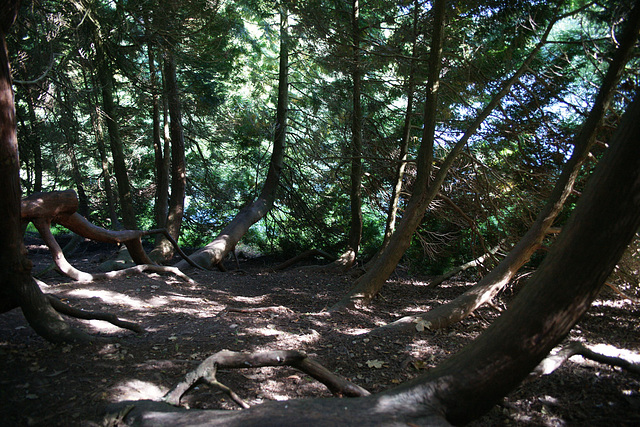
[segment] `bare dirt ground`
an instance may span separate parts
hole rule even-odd
[[[159,398],[207,356],[224,349],[246,352],[277,349],[300,349],[330,369],[373,392],[390,388],[425,372],[475,338],[499,314],[495,308],[484,308],[474,317],[443,331],[395,335],[377,338],[362,334],[395,318],[447,302],[464,291],[470,283],[462,280],[449,281],[434,290],[425,288],[428,278],[397,276],[387,284],[371,310],[332,314],[323,311],[348,291],[351,280],[348,276],[323,275],[302,270],[274,272],[275,259],[259,258],[241,261],[241,271],[221,272],[189,272],[198,285],[187,284],[174,277],[152,274],[78,285],[52,272],[41,278],[48,284],[46,290],[78,308],[111,312],[145,327],[145,333],[137,334],[100,321],[70,321],[96,335],[120,338],[117,343],[85,345],[55,345],[47,343],[31,330],[18,309],[0,316],[0,424],[8,426],[32,425],[49,426],[101,426],[105,405],[123,400]],[[473,426],[640,426],[640,377],[621,370],[574,357],[553,373],[523,384]],[[611,351],[613,347],[639,353],[640,307],[606,291],[572,332],[570,338]],[[324,386],[292,368],[261,368],[220,372],[217,377],[251,405],[273,400],[331,396]],[[190,407],[239,410],[222,391],[202,384],[183,397],[182,403]],[[69,260],[79,269],[95,272],[99,263],[116,252],[114,247],[86,243]],[[26,242],[37,272],[51,261],[43,244],[32,239]],[[247,314],[230,311],[231,308],[272,307],[266,311]],[[512,296],[513,290],[502,295],[497,305],[504,308]]]

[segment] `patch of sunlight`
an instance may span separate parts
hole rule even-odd
[[[278,330],[273,327],[267,327],[265,328],[253,328],[247,329],[247,331],[264,336],[272,336],[288,334],[286,333]]]
[[[297,334],[281,331],[270,325],[265,328],[247,328],[246,332],[253,334],[259,334],[263,336],[280,336],[279,342],[291,342],[311,344],[318,341],[320,335],[315,329],[309,329],[310,333],[306,334]],[[264,351],[270,351],[270,348],[265,348]]]
[[[271,398],[276,401],[286,401],[290,399],[288,396],[281,395],[277,394],[272,394]]]
[[[86,322],[90,328],[96,332],[103,333],[118,333],[123,332],[123,329],[105,321],[95,320],[88,320]]]
[[[254,297],[249,297],[237,296],[233,297],[233,300],[238,302],[242,302],[250,304],[257,304],[261,303],[265,300],[266,296],[267,295],[263,295]]]
[[[158,306],[164,305],[168,302],[155,298],[149,301],[145,301],[141,299],[131,297],[125,294],[106,290],[85,289],[78,289],[70,291],[69,295],[85,298],[98,298],[107,303],[113,304],[126,305],[132,308],[137,309],[149,308],[151,306],[157,307]],[[155,303],[153,305],[151,301]]]
[[[160,400],[168,390],[153,383],[134,379],[116,384],[111,390],[111,394],[114,401],[139,400]]]
[[[430,282],[429,281],[413,280],[411,283],[412,286],[429,286],[430,284]]]
[[[635,364],[640,364],[640,354],[632,352],[632,351],[625,349],[618,348],[614,346],[606,344],[599,344],[595,345],[588,345],[587,347],[594,352],[602,354],[606,356],[613,357],[617,357],[628,361]]]
[[[368,328],[350,328],[342,331],[344,333],[348,335],[360,335],[368,333],[372,329]]]
[[[593,301],[592,306],[598,306],[614,308],[623,308],[627,306],[633,306],[632,302],[626,299],[620,299],[612,300],[604,299],[601,299]]]

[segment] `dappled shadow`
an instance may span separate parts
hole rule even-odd
[[[399,278],[389,282],[371,307],[365,310],[330,313],[324,311],[346,293],[352,281],[348,276],[318,275],[303,271],[271,272],[259,261],[242,261],[244,273],[198,272],[191,275],[199,284],[190,285],[171,277],[154,274],[81,285],[73,284],[52,274],[43,279],[51,285],[46,289],[78,308],[112,312],[127,320],[140,323],[147,331],[141,334],[116,328],[104,322],[69,320],[93,333],[121,338],[117,344],[95,344],[87,347],[50,345],[34,334],[17,310],[0,317],[0,356],[4,362],[1,369],[0,409],[9,424],[74,425],[98,422],[102,408],[108,403],[134,399],[157,399],[209,355],[224,349],[243,352],[289,349],[301,350],[328,368],[373,392],[385,390],[427,371],[476,337],[499,313],[493,308],[479,309],[475,316],[449,328],[436,332],[413,332],[370,338],[364,333],[404,315],[426,310],[451,300],[469,288],[467,282],[448,282],[435,289],[426,288],[427,280]],[[599,401],[595,394],[586,396],[579,410],[589,416],[627,410],[635,405],[640,388],[638,380],[606,367],[582,366],[572,361],[553,374],[522,386],[507,401],[516,406],[498,408],[477,425],[494,425],[506,422],[534,425],[542,421],[585,419],[570,408],[572,389],[561,385],[578,373],[582,379],[599,378],[591,387],[604,387],[600,380],[614,387]],[[331,395],[324,386],[292,368],[270,368],[221,371],[216,376],[250,404],[273,400]],[[575,337],[626,347],[638,352],[640,345],[626,333],[638,329],[638,313],[632,308],[604,303],[595,307],[571,334]],[[200,385],[182,398],[189,407],[238,409],[221,391],[205,385]],[[100,262],[98,254],[84,253],[80,258]],[[238,312],[233,309],[259,309],[249,312]],[[544,396],[558,404],[544,403]],[[88,271],[95,266],[81,266]]]

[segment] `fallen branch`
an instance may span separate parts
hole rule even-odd
[[[546,358],[531,372],[530,376],[539,376],[551,374],[566,361],[573,356],[579,355],[585,358],[601,363],[619,367],[635,374],[640,375],[640,365],[618,356],[609,356],[595,351],[583,345],[582,343],[574,341],[558,349]]]
[[[635,298],[630,296],[626,294],[616,286],[613,284],[609,282],[605,282],[605,286],[606,285],[619,295],[635,304],[640,304],[640,299]]]
[[[504,241],[504,240],[484,254],[477,258],[464,264],[454,268],[430,281],[429,285],[427,286],[431,288],[436,287],[446,280],[452,277],[458,273],[477,266],[482,264],[486,259],[491,257],[496,254],[499,250]]]
[[[122,320],[112,313],[100,312],[90,312],[72,307],[64,303],[53,295],[46,295],[52,307],[59,313],[85,320],[99,320],[106,321],[116,326],[139,333],[144,332],[144,328],[134,323]]]
[[[218,368],[227,369],[252,368],[268,366],[290,366],[308,374],[325,385],[335,396],[360,397],[370,395],[368,391],[333,373],[301,352],[292,350],[285,351],[281,350],[255,353],[240,353],[224,350],[205,359],[197,368],[186,375],[184,380],[179,383],[163,397],[163,401],[175,406],[179,405],[181,397],[199,380],[204,380],[208,382],[215,381],[215,374]]]

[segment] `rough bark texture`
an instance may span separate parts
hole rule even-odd
[[[581,167],[587,157],[596,137],[597,132],[612,99],[617,83],[632,52],[640,29],[640,8],[635,8],[628,20],[624,35],[620,38],[620,46],[608,70],[590,113],[575,140],[573,154],[565,165],[548,200],[532,226],[505,258],[488,274],[468,291],[446,305],[440,306],[426,313],[406,317],[382,328],[387,330],[391,328],[411,329],[418,322],[432,329],[442,328],[465,318],[479,307],[490,301],[505,287],[518,271],[538,249],[555,221],[572,189]]]
[[[36,332],[48,340],[54,342],[88,340],[88,336],[70,327],[52,307],[31,276],[31,263],[26,257],[22,237],[19,168],[15,110],[9,63],[5,37],[17,14],[19,1],[8,1],[0,11],[0,183],[0,216],[3,220],[3,231],[0,235],[0,310],[3,312],[19,306],[22,310],[26,319]]]
[[[400,146],[399,161],[396,170],[396,179],[391,196],[384,237],[381,249],[382,250],[386,247],[394,231],[397,217],[398,205],[403,182],[407,156],[411,134],[411,127],[413,112],[413,106],[415,87],[415,72],[417,56],[418,23],[419,5],[417,0],[415,0],[413,8],[412,45],[412,54],[410,68],[410,73],[407,84],[407,102],[405,114],[405,119],[402,131],[402,138]]]
[[[507,80],[503,84],[501,89],[484,108],[444,160],[433,180],[425,191],[418,190],[418,194],[413,194],[401,222],[384,251],[370,267],[366,273],[360,277],[349,294],[333,308],[337,309],[357,303],[367,304],[377,294],[393,271],[409,246],[411,237],[421,221],[425,211],[430,203],[437,195],[440,187],[445,178],[452,163],[470,138],[513,86],[528,69],[529,65],[537,55],[540,50],[547,42],[547,38],[556,22],[562,18],[576,12],[573,12],[560,16],[550,22],[540,40],[524,61],[518,70]],[[420,177],[420,164],[418,164],[418,177]]]
[[[437,99],[440,75],[445,18],[445,5],[438,1],[435,5],[435,14],[431,47],[431,53],[429,57],[429,73],[427,87],[427,98],[425,104],[423,136],[418,154],[417,165],[418,171],[413,193],[398,228],[393,234],[384,250],[376,259],[365,274],[357,281],[355,286],[346,297],[331,308],[337,310],[351,305],[356,301],[362,300],[363,291],[367,297],[375,295],[394,269],[401,256],[409,246],[411,237],[422,218],[425,209],[428,204],[425,200],[433,199],[435,194],[431,195],[429,184],[433,159],[433,149],[436,121]]]
[[[288,18],[285,11],[281,15],[281,33],[278,94],[278,99],[274,140],[274,144],[266,179],[261,193],[253,203],[241,209],[234,219],[227,225],[211,243],[189,257],[200,266],[209,269],[219,264],[228,253],[234,249],[237,244],[251,226],[263,217],[270,210],[274,203],[283,161],[286,138],[288,99]],[[181,269],[189,267],[184,260],[175,265]]]
[[[171,151],[171,193],[165,228],[174,240],[178,239],[180,232],[184,210],[184,202],[186,187],[186,173],[184,139],[180,95],[177,81],[175,60],[171,52],[166,52],[164,60],[164,72],[170,119]],[[168,261],[174,256],[174,247],[168,239],[162,237],[157,243],[151,256],[159,261]]]
[[[155,195],[154,214],[157,228],[165,228],[168,213],[168,189],[169,185],[168,176],[168,166],[163,143],[160,120],[160,108],[159,85],[155,61],[155,45],[149,41],[147,45],[150,79],[152,103],[152,122],[153,128],[152,137],[154,153],[155,177],[156,190]],[[156,240],[156,244],[161,241],[160,237]],[[148,31],[148,36],[151,41],[151,36]],[[148,19],[145,19],[148,28]],[[151,256],[153,259],[153,252]]]
[[[127,422],[142,425],[226,425],[276,425],[281,426],[313,423],[317,425],[387,425],[394,426],[463,424],[480,416],[525,378],[563,338],[592,302],[640,225],[640,145],[636,143],[640,130],[640,101],[636,101],[625,117],[611,144],[611,148],[598,166],[571,218],[547,257],[524,290],[517,297],[510,308],[477,339],[454,356],[428,373],[387,392],[366,397],[350,399],[321,399],[274,402],[239,411],[208,411],[166,412],[166,404],[155,402],[124,402],[121,407]]]

